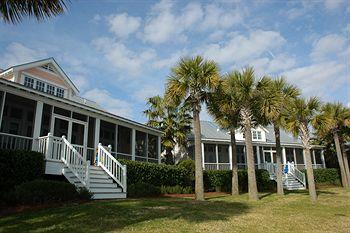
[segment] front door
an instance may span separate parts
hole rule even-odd
[[[76,120],[55,115],[51,129],[53,129],[53,136],[58,137],[66,136],[66,138],[81,155],[85,157],[86,156],[87,138],[87,123],[85,122],[81,122]]]

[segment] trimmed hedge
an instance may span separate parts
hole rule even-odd
[[[339,170],[334,168],[325,168],[321,169],[313,169],[315,182],[316,184],[335,185],[339,185],[341,184]],[[306,175],[307,178],[306,170],[303,170],[303,171]]]
[[[74,185],[69,183],[57,181],[41,180],[34,180],[20,185],[15,187],[14,196],[15,200],[17,204],[42,204],[57,203],[75,200],[90,200],[92,196],[88,190],[84,188],[77,189]]]
[[[31,151],[9,150],[0,150],[0,190],[12,190],[16,186],[26,182],[41,178],[43,177],[45,167],[43,154]]]
[[[153,164],[126,160],[121,160],[121,163],[127,165],[128,188],[128,192],[130,192],[130,186],[140,183],[144,183],[159,187],[164,186],[168,187],[165,189],[172,189],[172,192],[183,192],[183,189],[173,188],[168,188],[175,186],[181,186],[182,188],[189,187],[194,188],[194,170],[193,161],[185,160],[176,165]],[[215,170],[211,171],[204,171],[203,176],[205,191],[211,191],[215,190],[220,191],[231,191],[231,183],[232,171],[226,171]],[[259,191],[265,191],[271,189],[271,183],[268,172],[265,170],[256,170],[256,175]],[[246,170],[238,170],[239,182],[239,187],[241,192],[247,192],[248,188],[248,178]]]
[[[183,187],[179,185],[175,185],[177,186],[160,186],[161,194],[190,194],[194,193],[193,187],[187,186],[189,187]]]
[[[159,187],[163,185],[166,186],[173,186],[177,185],[184,186],[191,186],[190,176],[188,172],[185,168],[172,165],[158,164],[139,162],[127,160],[120,160],[121,163],[127,165],[127,179],[128,187],[133,184],[140,183],[146,183],[154,185]]]

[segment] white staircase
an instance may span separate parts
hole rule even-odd
[[[38,151],[44,154],[46,159],[62,161],[64,165],[62,171],[62,173],[70,183],[74,184],[77,188],[86,187],[93,195],[92,199],[105,199],[126,198],[127,183],[126,170],[126,166],[121,164],[100,144],[98,145],[97,164],[99,166],[91,166],[89,161],[86,160],[64,136],[62,138],[54,137],[50,134],[49,135],[38,139]]]
[[[282,178],[283,185],[284,189],[289,190],[301,190],[306,188],[306,181],[305,174],[303,173],[294,166],[294,163],[287,162],[284,166]],[[260,169],[264,169],[268,171],[270,175],[270,179],[276,181],[277,177],[276,175],[277,173],[277,164],[273,163],[263,163],[258,166]]]

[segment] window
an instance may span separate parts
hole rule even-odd
[[[64,97],[64,89],[58,88],[56,90],[56,96],[62,98]]]
[[[36,89],[42,92],[46,91],[45,90],[45,83],[41,81],[38,81],[37,79],[36,84]]]
[[[259,131],[253,130],[252,132],[252,136],[254,140],[261,140],[262,139],[262,135],[261,131]]]
[[[52,72],[55,73],[55,69],[51,64],[47,64],[41,67]]]
[[[51,85],[47,84],[46,91],[48,94],[54,95],[55,93],[55,87]]]
[[[32,88],[34,87],[34,79],[29,77],[25,76],[24,83],[25,86]]]

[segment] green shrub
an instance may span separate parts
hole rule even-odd
[[[194,160],[190,159],[185,159],[181,161],[177,164],[178,167],[182,167],[183,168],[187,171],[189,178],[190,184],[188,185],[194,186],[195,180],[195,164]]]
[[[152,197],[159,196],[161,193],[160,188],[151,184],[147,183],[137,182],[139,183],[132,184],[129,186],[128,187],[128,194],[127,192],[128,197]]]
[[[341,184],[340,179],[339,170],[334,168],[326,168],[322,169],[315,169],[313,170],[314,174],[315,183],[318,184],[336,185],[340,185]],[[307,178],[307,174],[305,169],[304,171],[306,176]]]
[[[45,167],[43,154],[31,151],[9,150],[0,150],[0,190],[12,190],[16,186],[25,182],[31,181],[37,179],[39,179],[43,177]]]
[[[221,170],[213,170],[211,171],[204,171],[204,182],[206,191],[214,191],[212,190],[230,192],[232,185],[232,170],[219,171]],[[269,173],[265,170],[256,170],[256,177],[258,189],[260,191],[267,191],[271,189],[271,183]],[[239,188],[240,192],[248,192],[248,175],[247,170],[238,170],[238,176]]]
[[[87,190],[82,188],[77,190],[74,185],[69,183],[57,181],[41,180],[34,180],[20,185],[15,187],[14,196],[15,194],[16,203],[21,204],[40,204],[57,203],[75,200],[87,200],[91,198],[91,194]]]
[[[188,187],[184,187],[178,185],[174,186],[160,186],[161,194],[189,194],[193,193],[193,188],[189,186]]]
[[[163,185],[168,186],[173,186],[177,185],[184,186],[190,186],[191,184],[190,178],[188,174],[187,170],[182,167],[173,165],[156,164],[140,162],[127,160],[121,160],[121,163],[127,165],[127,177],[128,187],[133,184],[140,183],[146,183],[154,185],[159,187]]]

